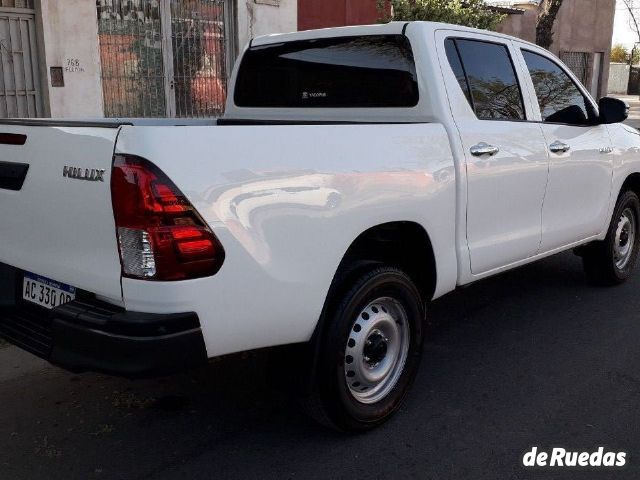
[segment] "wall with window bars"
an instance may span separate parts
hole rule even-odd
[[[238,43],[243,47],[250,37],[276,32],[296,30],[296,0],[253,0],[249,1],[225,0],[97,0],[97,18],[100,41],[104,110],[106,117],[217,117],[223,115],[229,78],[238,50]]]
[[[106,111],[103,92],[103,76],[105,65],[102,61],[98,30],[97,14],[99,7],[120,1],[134,7],[141,4],[157,5],[161,0],[0,0],[0,8],[16,9],[25,8],[35,9],[39,66],[42,93],[43,115],[58,118],[94,118],[130,113],[125,111]],[[203,39],[200,43],[202,50],[206,52],[193,81],[186,85],[179,71],[174,81],[179,84],[175,102],[175,116],[192,116],[196,110],[204,116],[218,115],[227,87],[219,82],[218,77],[229,75],[232,64],[219,65],[212,61],[217,56],[211,53],[219,47],[215,29],[203,27]],[[251,37],[265,34],[297,30],[297,0],[230,0],[234,6],[232,22],[236,27],[233,40],[233,56],[242,50]],[[176,18],[182,18],[181,7],[191,9],[191,5],[226,0],[169,0],[177,11]],[[178,32],[167,40],[182,47],[185,39],[189,39],[190,31],[185,34]],[[107,69],[129,68],[132,64],[128,61],[126,52],[120,53],[122,65],[106,65]],[[178,56],[193,57],[194,50],[178,48]],[[149,37],[144,40],[145,46],[152,48],[155,41]],[[188,96],[184,89],[190,89],[191,103],[183,101]],[[195,21],[184,25],[204,24],[204,21]],[[158,102],[164,101],[157,96]]]
[[[226,98],[228,72],[235,52],[231,44],[236,35],[232,22],[233,0],[99,0],[97,13],[99,30],[105,116],[113,117],[213,117],[222,115]]]
[[[34,0],[0,0],[0,7],[15,8],[21,8],[34,9]]]

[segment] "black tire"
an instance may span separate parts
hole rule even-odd
[[[323,323],[325,328],[318,353],[315,375],[310,396],[304,400],[307,413],[322,424],[342,431],[357,432],[369,430],[383,423],[398,409],[415,377],[419,366],[422,352],[425,311],[420,293],[408,275],[396,268],[377,266],[355,275],[347,288],[338,288],[329,300]],[[404,368],[398,366],[397,381],[388,383],[389,392],[373,403],[363,403],[356,398],[347,382],[350,357],[346,355],[354,335],[356,321],[364,323],[363,309],[371,308],[378,313],[376,300],[391,298],[401,306],[401,321],[395,320],[396,325],[407,325],[409,333],[405,340],[396,344],[408,345]],[[368,331],[379,320],[378,315],[367,319],[374,322],[363,328],[362,332]],[[383,356],[388,353],[386,345]]]
[[[601,286],[611,286],[620,284],[626,281],[632,274],[636,264],[640,247],[640,202],[637,195],[631,191],[625,191],[619,196],[605,240],[592,243],[587,246],[581,251],[584,269],[588,280],[591,284]],[[633,235],[628,235],[627,239],[630,249],[628,256],[624,256],[626,263],[618,265],[617,245],[624,245],[624,231],[622,237],[617,234],[624,216],[630,215],[633,217],[632,224]]]

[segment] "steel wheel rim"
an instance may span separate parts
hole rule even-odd
[[[358,402],[365,404],[373,404],[386,397],[396,385],[404,369],[408,355],[410,338],[410,329],[407,314],[401,303],[390,297],[383,297],[375,300],[359,312],[352,325],[345,349],[344,372],[346,383],[350,393]]]
[[[618,221],[614,243],[614,261],[616,266],[619,270],[623,270],[628,264],[632,256],[635,243],[636,231],[636,218],[631,208],[626,208],[622,213]]]

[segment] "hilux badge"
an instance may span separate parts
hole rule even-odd
[[[92,181],[97,182],[97,181],[104,182],[104,175],[106,171],[105,169],[92,169],[68,166],[64,166],[63,171],[63,177],[68,178],[80,180]]]

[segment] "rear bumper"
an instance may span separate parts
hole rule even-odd
[[[207,356],[198,318],[195,313],[167,314],[155,314],[131,312],[93,300],[77,300],[49,311],[22,303],[0,309],[0,336],[12,343],[61,367],[74,372],[93,371],[128,377],[153,377],[182,371],[206,362]]]

